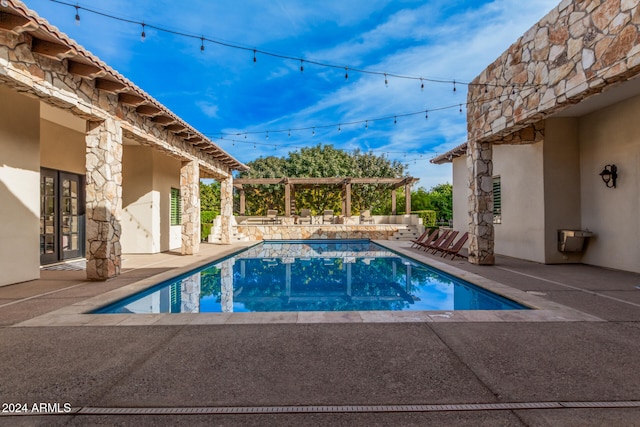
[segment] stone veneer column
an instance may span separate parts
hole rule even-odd
[[[120,239],[121,233],[120,214],[122,207],[122,132],[119,122],[110,118],[102,122],[87,122],[86,147],[86,253],[87,263],[86,270],[87,280],[105,280],[120,274],[121,264],[121,248]]]
[[[180,193],[182,205],[182,238],[181,253],[184,255],[192,255],[199,252],[200,238],[200,202],[199,179],[199,167],[197,161],[187,161],[182,163],[180,174]]]
[[[493,216],[493,185],[492,144],[488,142],[480,143],[471,140],[468,145],[467,164],[469,172],[469,185],[471,192],[469,199],[469,254],[468,259],[470,263],[481,265],[494,265],[494,239]]]
[[[226,244],[230,244],[232,235],[232,226],[233,204],[233,177],[228,177],[230,178],[220,180],[221,213],[221,243]]]

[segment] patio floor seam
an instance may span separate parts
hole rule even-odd
[[[351,405],[311,405],[281,406],[200,406],[168,407],[113,407],[85,406],[73,408],[66,412],[2,413],[0,417],[22,417],[52,415],[73,416],[102,415],[188,415],[217,414],[236,415],[259,414],[278,414],[325,413],[329,414],[344,413],[388,413],[411,412],[450,412],[495,411],[548,410],[605,409],[640,408],[640,401],[593,401],[589,402],[569,401],[539,401],[533,402],[475,403],[429,404]],[[518,417],[523,425],[527,424]]]

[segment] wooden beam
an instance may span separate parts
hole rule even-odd
[[[408,183],[413,183],[417,181],[417,179],[411,177],[403,178],[346,178],[341,178],[241,178],[236,180],[248,185],[252,184],[257,185],[281,184],[285,182],[289,182],[296,185],[343,185],[349,182],[352,184],[389,184],[397,186],[402,186]]]
[[[111,80],[100,78],[95,78],[95,85],[96,89],[107,92],[114,93],[119,93],[128,87],[123,83]]]
[[[142,104],[144,105],[139,105],[136,109],[137,113],[145,116],[152,117],[157,115],[161,113],[162,111],[161,109],[155,106],[146,104]]]
[[[411,210],[411,183],[409,183],[405,185],[405,214],[410,214]]]
[[[55,43],[35,38],[33,38],[32,43],[32,52],[38,54],[54,59],[61,60],[71,56],[75,55],[75,49],[69,46],[63,44]]]
[[[245,193],[244,189],[240,189],[240,215],[244,216],[246,211],[246,200]]]
[[[396,196],[397,196],[396,192],[396,188],[394,186],[391,191],[392,212],[392,215],[397,215],[397,203]]]
[[[291,214],[291,184],[286,183],[285,188],[285,216],[290,218]]]
[[[8,31],[12,32],[16,34],[21,34],[25,32],[29,32],[37,30],[38,26],[36,22],[32,21],[25,17],[11,14],[4,12],[0,12],[0,30]]]
[[[157,116],[153,117],[152,122],[161,124],[162,125],[167,125],[172,124],[176,122],[176,119],[170,116],[165,114],[162,114]]]
[[[107,74],[106,71],[101,68],[94,65],[68,60],[68,71],[71,73],[85,78],[94,79],[98,77],[102,77]]]
[[[145,102],[144,98],[138,95],[130,93],[120,93],[118,96],[118,101],[123,104],[131,106],[138,106]]]
[[[351,183],[349,182],[344,184],[345,192],[345,208],[343,213],[341,213],[345,216],[350,217],[352,216],[351,207]]]
[[[168,132],[178,133],[183,131],[187,128],[183,125],[178,123],[174,123],[167,126],[165,126],[165,130],[170,131]]]

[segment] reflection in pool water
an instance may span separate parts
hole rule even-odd
[[[400,310],[500,310],[527,309],[521,305],[444,273],[426,265],[401,256],[369,241],[332,241],[304,242],[266,242],[192,273],[161,284],[149,290],[97,311],[101,313],[169,313],[308,311]]]

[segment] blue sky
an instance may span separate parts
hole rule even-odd
[[[370,150],[406,164],[410,175],[420,178],[418,185],[428,189],[440,183],[451,182],[451,167],[431,165],[429,159],[466,141],[466,86],[437,83],[424,81],[424,91],[419,80],[389,78],[386,86],[384,76],[351,72],[345,80],[345,70],[306,64],[300,72],[300,62],[259,55],[254,63],[252,49],[352,68],[446,81],[469,82],[530,27],[557,5],[558,0],[443,0],[425,1],[403,0],[232,0],[171,0],[96,0],[70,3],[111,15],[195,36],[190,38],[145,28],[145,41],[141,40],[142,26],[113,20],[79,9],[80,23],[75,25],[75,9],[49,0],[27,0],[27,5],[244,163],[268,155],[285,156],[289,151],[322,143],[348,150]],[[454,108],[416,115],[381,121],[373,119],[447,107]],[[205,41],[202,52],[200,37],[229,43],[249,50],[235,49]],[[290,137],[288,129],[316,127],[316,131],[292,131]],[[222,134],[260,132],[233,137]],[[343,123],[370,120],[368,125]]]

